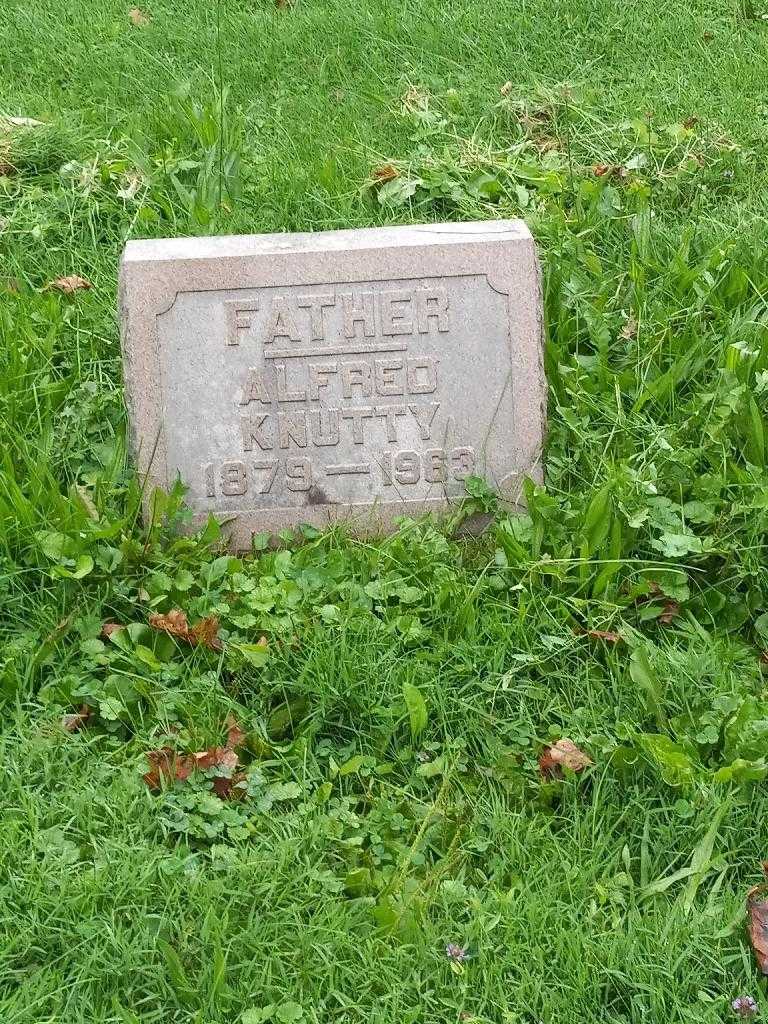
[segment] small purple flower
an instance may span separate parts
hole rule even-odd
[[[453,963],[462,964],[469,959],[470,954],[466,948],[454,943],[448,943],[445,947],[445,953],[448,959]]]
[[[731,1006],[734,1012],[744,1019],[749,1019],[758,1013],[758,1007],[756,1001],[753,997],[746,995],[742,995],[732,1001]]]

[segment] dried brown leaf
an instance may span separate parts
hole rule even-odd
[[[574,772],[579,772],[593,763],[590,757],[582,751],[569,738],[562,738],[541,752],[538,761],[540,771],[543,777],[549,779],[561,776],[564,767]]]
[[[228,714],[225,724],[227,731],[227,738],[226,745],[230,750],[234,750],[243,744],[247,735],[246,731],[241,728],[233,714]]]
[[[391,163],[375,168],[372,172],[371,176],[373,180],[379,184],[383,184],[396,178],[399,177],[400,172]]]
[[[758,885],[749,891],[747,898],[747,910],[749,921],[749,934],[756,960],[762,974],[768,975],[768,899],[763,898],[765,893],[765,885]]]
[[[664,602],[664,609],[658,617],[658,622],[668,626],[680,613],[680,606],[678,602],[672,599],[667,598]]]
[[[61,721],[62,727],[69,732],[74,732],[84,727],[87,722],[93,714],[92,710],[86,705],[82,705],[79,712],[64,715]]]
[[[178,758],[175,752],[171,748],[165,747],[157,750],[148,751],[145,755],[150,765],[150,770],[143,775],[143,780],[150,789],[160,789],[162,781],[168,781],[176,777]]]
[[[102,637],[108,639],[112,634],[121,629],[124,628],[122,624],[111,622],[106,622],[102,624],[101,633]]]
[[[214,792],[222,799],[231,799],[245,796],[246,790],[241,784],[246,780],[246,776],[244,772],[237,772],[230,777],[220,776],[214,777],[212,781]]]
[[[152,613],[149,617],[149,625],[156,630],[161,631],[193,645],[202,645],[216,651],[222,650],[222,644],[218,636],[219,620],[213,615],[200,620],[194,627],[190,627],[185,613],[179,609],[173,609],[167,613]]]
[[[600,177],[605,176],[624,179],[627,175],[627,171],[625,167],[621,165],[613,164],[599,163],[593,166],[593,172],[595,176]]]
[[[167,613],[151,613],[149,617],[149,625],[153,628],[184,639],[188,639],[190,630],[186,614],[181,609],[173,609]]]
[[[57,290],[65,294],[72,294],[78,291],[90,289],[92,286],[88,280],[78,275],[70,275],[57,278],[49,282],[46,286],[47,289],[52,289]]]
[[[151,17],[145,12],[139,8],[135,7],[129,10],[128,15],[130,22],[136,27],[143,27],[150,23]]]
[[[0,116],[0,125],[6,124],[12,127],[37,127],[45,124],[42,121],[28,117],[12,117]]]
[[[615,644],[623,641],[621,636],[618,632],[603,630],[593,629],[587,631],[586,635],[590,638],[605,641],[603,642]]]
[[[632,340],[637,336],[638,328],[638,322],[634,317],[630,317],[626,322],[619,333],[620,338],[627,341]]]
[[[229,796],[233,786],[244,779],[243,773],[236,773],[239,761],[238,756],[231,748],[219,746],[190,754],[180,754],[167,747],[147,752],[146,757],[150,765],[150,770],[142,776],[149,789],[159,790],[164,782],[185,781],[197,770],[204,771],[220,768],[226,773],[221,776],[214,776],[212,781],[215,792],[223,798]]]
[[[219,622],[217,616],[209,616],[200,620],[190,631],[190,641],[194,644],[199,644],[215,651],[221,651],[223,646],[221,641],[218,636]]]

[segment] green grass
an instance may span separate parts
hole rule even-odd
[[[768,29],[750,2],[390,2],[148,3],[149,24],[134,26],[120,3],[8,3],[0,11],[0,114],[45,123],[0,126],[0,566],[0,1020],[3,1024],[340,1022],[715,1022],[731,1018],[730,1000],[745,992],[768,1004],[747,940],[744,899],[768,853],[768,699],[759,654],[768,644],[766,395],[768,388],[765,75]],[[180,539],[180,495],[159,499],[152,523],[139,520],[140,487],[126,458],[116,311],[116,264],[127,237],[319,228],[523,215],[537,234],[544,273],[550,413],[546,488],[528,488],[528,515],[515,519],[475,480],[466,506],[493,514],[484,538],[457,539],[453,522],[413,524],[377,543],[306,530],[241,560],[221,555],[216,530]],[[171,746],[180,756],[223,744],[230,714],[244,727],[242,801],[219,801],[223,766],[152,792],[142,779],[148,751]],[[223,652],[178,642],[148,626],[150,613],[219,617]],[[563,735],[590,753],[593,768],[543,781],[536,756]],[[72,273],[94,286],[69,297],[45,285]],[[373,170],[390,163],[400,172],[391,186],[372,186]],[[445,955],[449,941],[472,949],[459,971]],[[67,733],[61,718],[88,706],[86,727]],[[106,639],[104,621],[128,627]]]

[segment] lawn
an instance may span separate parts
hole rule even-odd
[[[748,940],[746,898],[768,856],[768,572],[765,537],[768,520],[767,26],[756,0],[518,0],[391,0],[210,3],[11,0],[0,11],[0,1014],[1,1024],[438,1024],[670,1023],[736,1020],[731,1001],[744,994],[767,1013],[766,984]],[[118,257],[128,237],[296,230],[523,215],[540,243],[550,399],[545,487],[527,487],[527,514],[516,517],[478,480],[469,480],[466,504],[443,522],[407,522],[379,542],[299,528],[239,559],[222,552],[217,524],[185,537],[183,492],[156,496],[153,520],[144,523],[126,444],[116,306]],[[573,770],[551,765],[550,745],[567,737],[585,754]],[[492,517],[484,536],[467,540],[456,527],[476,509]]]

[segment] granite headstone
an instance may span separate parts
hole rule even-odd
[[[149,486],[170,487],[179,475],[189,489],[186,499],[199,523],[212,513],[227,521],[233,548],[248,548],[252,533],[306,523],[322,526],[341,516],[365,532],[388,528],[395,517],[440,509],[463,494],[468,476],[482,476],[514,503],[526,474],[539,478],[546,394],[542,362],[540,283],[534,242],[523,221],[496,221],[289,234],[131,241],[126,244],[120,274],[122,344],[134,457]]]

